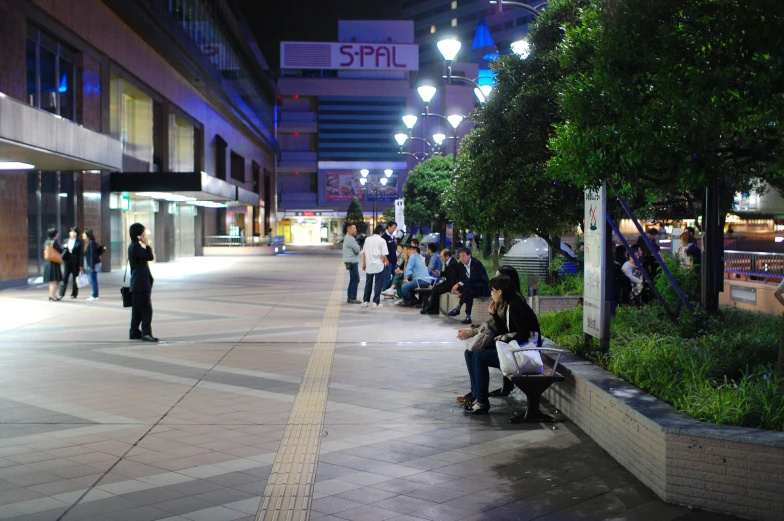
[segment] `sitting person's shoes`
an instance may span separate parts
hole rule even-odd
[[[390,287],[390,288],[386,290],[381,292],[382,295],[387,296],[395,296],[396,294],[396,288],[392,287]]]
[[[408,301],[403,300],[402,302],[398,303],[398,306],[405,307],[413,307],[417,305],[418,301],[415,299]]]
[[[472,323],[472,319],[471,315],[466,315],[466,318],[462,321],[461,322],[462,324],[471,325]]]
[[[459,307],[458,307],[449,312],[448,316],[453,317],[455,317],[459,315],[461,311]]]
[[[464,411],[465,413],[475,415],[479,415],[488,414],[490,408],[488,404],[482,404],[477,401],[476,400],[473,404],[465,406]]]

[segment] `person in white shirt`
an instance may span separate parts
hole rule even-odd
[[[380,298],[383,285],[383,275],[385,268],[389,264],[387,243],[382,236],[385,231],[384,225],[377,225],[374,230],[374,234],[365,240],[362,255],[362,269],[367,273],[362,306],[366,307],[370,306],[371,292],[373,292],[373,307],[381,307]]]

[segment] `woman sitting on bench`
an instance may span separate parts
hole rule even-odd
[[[475,324],[468,328],[458,330],[458,338],[462,340],[466,340],[476,335],[483,324],[497,336],[508,332],[505,329],[497,332],[494,319],[492,317],[482,324]],[[513,288],[520,288],[520,280],[518,272],[513,266],[507,265],[502,265],[498,269],[494,275],[507,275],[511,280]],[[489,397],[508,397],[514,387],[513,383],[508,378],[503,378],[503,386],[489,393]],[[496,313],[500,316],[505,317],[507,305],[502,302],[496,306],[493,302],[489,310],[492,316],[492,307],[495,306]],[[465,396],[459,396],[457,399],[463,406],[468,405]],[[487,347],[490,349],[495,349],[494,343]],[[466,350],[466,357],[474,354]]]
[[[526,343],[529,339],[530,333],[540,331],[537,317],[533,311],[519,292],[519,287],[515,288],[510,277],[506,275],[496,275],[490,282],[492,302],[489,310],[495,326],[494,332],[501,333],[494,339],[509,342],[515,340],[520,344]],[[464,412],[472,414],[487,414],[490,408],[488,388],[489,384],[489,367],[500,368],[497,352],[494,345],[490,348],[482,349],[472,353],[466,351],[466,362],[471,384],[471,392],[457,400],[465,404]],[[504,315],[499,314],[498,309],[502,303],[507,305]]]

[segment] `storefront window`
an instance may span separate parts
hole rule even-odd
[[[74,76],[75,72],[73,52],[68,49],[54,39],[32,27],[28,27],[28,36],[26,46],[26,74],[27,100],[29,104],[70,120],[75,120],[74,102],[75,98],[74,85]]]
[[[169,162],[170,170],[174,172],[191,172],[195,170],[195,129],[188,121],[174,114],[170,114],[169,129]]]
[[[153,161],[153,101],[151,97],[135,86],[112,73],[110,77],[110,134],[121,141],[123,149],[123,153],[152,165]]]

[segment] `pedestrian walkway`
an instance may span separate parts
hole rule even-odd
[[[119,289],[122,273],[101,274],[101,300],[48,302],[45,288],[0,292],[0,508],[0,519],[32,521],[96,521],[367,520],[414,521],[489,520],[718,520],[731,518],[662,503],[567,419],[555,424],[510,425],[507,418],[524,407],[522,398],[494,399],[490,416],[464,417],[454,397],[468,391],[461,343],[455,340],[458,323],[395,307],[371,308],[345,304],[346,272],[339,255],[312,252],[260,258],[200,258],[154,265],[153,332],[163,341],[159,345],[128,341],[129,310],[121,308]],[[491,385],[501,384],[497,371]]]

